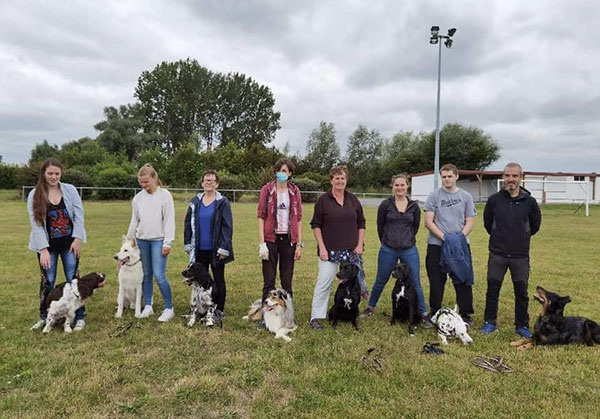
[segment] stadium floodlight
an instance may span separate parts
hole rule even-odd
[[[452,37],[456,32],[457,28],[450,28],[448,31],[448,35],[439,35],[440,26],[432,26],[431,31],[430,44],[434,45],[439,43],[438,50],[438,69],[437,92],[436,121],[435,147],[434,164],[434,190],[438,189],[439,167],[440,145],[440,130],[439,126],[440,122],[440,93],[441,71],[441,44],[440,40],[444,40],[444,44],[447,48],[451,48],[453,43]]]

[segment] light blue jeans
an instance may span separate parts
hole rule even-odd
[[[167,256],[162,256],[163,240],[150,240],[136,239],[140,250],[144,276],[143,281],[143,292],[145,305],[152,305],[153,286],[152,277],[156,277],[158,286],[164,301],[164,305],[166,309],[172,309],[172,303],[171,288],[166,276],[166,270]]]
[[[49,249],[50,263],[50,267],[46,269],[41,268],[42,274],[45,280],[43,284],[43,298],[41,299],[40,310],[40,319],[45,320],[47,316],[47,310],[44,303],[45,297],[51,292],[55,285],[57,274],[58,257],[61,259],[66,282],[70,283],[75,276],[78,268],[79,260],[69,249],[60,251]],[[83,306],[76,311],[76,320],[81,320],[85,318],[85,307]],[[40,257],[38,252],[38,262]]]
[[[416,245],[404,250],[398,250],[382,245],[379,252],[378,259],[377,275],[371,293],[368,305],[374,309],[384,288],[388,281],[393,270],[397,265],[398,259],[410,267],[412,275],[411,278],[417,294],[419,310],[422,315],[427,313],[423,292],[420,281],[420,262],[418,250]]]

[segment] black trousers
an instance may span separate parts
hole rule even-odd
[[[528,286],[529,268],[530,266],[528,257],[518,258],[509,258],[494,254],[490,252],[488,262],[487,281],[486,304],[484,315],[484,321],[496,324],[499,299],[499,296],[503,280],[508,269],[510,269],[511,277],[513,284],[515,300],[515,307],[514,312],[516,328],[524,327],[529,325],[528,304]]]
[[[213,254],[213,250],[198,250],[196,253],[196,261],[200,262],[210,267],[211,272],[216,284],[217,290],[217,301],[215,301],[218,310],[224,312],[224,309],[226,297],[226,286],[225,282],[224,273],[225,264],[223,263],[216,266],[212,263]]]
[[[262,295],[263,301],[267,298],[270,291],[276,288],[276,282],[277,266],[279,262],[279,270],[281,285],[282,288],[292,295],[292,281],[295,261],[294,258],[296,247],[296,243],[291,245],[289,235],[276,235],[275,243],[266,242],[269,253],[269,259],[262,261],[263,283],[263,291]]]
[[[442,272],[439,265],[441,253],[441,246],[428,244],[427,248],[426,263],[426,268],[428,276],[430,288],[430,296],[429,300],[430,306],[430,312],[433,316],[441,307],[444,294],[444,290],[448,275]],[[474,313],[473,302],[472,287],[460,282],[453,281],[456,294],[456,302],[459,308],[459,314],[464,318],[468,318]]]

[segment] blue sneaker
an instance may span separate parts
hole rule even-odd
[[[516,328],[515,333],[526,339],[528,339],[532,338],[532,335],[528,327],[526,326],[522,326],[524,327]]]
[[[480,330],[481,333],[485,335],[491,334],[492,333],[498,330],[497,326],[494,324],[489,322],[485,322],[483,327]]]

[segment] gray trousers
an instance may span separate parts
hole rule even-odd
[[[318,274],[313,296],[311,315],[311,319],[325,319],[327,316],[327,308],[332,285],[338,269],[338,262],[323,261],[319,257],[318,262]]]

